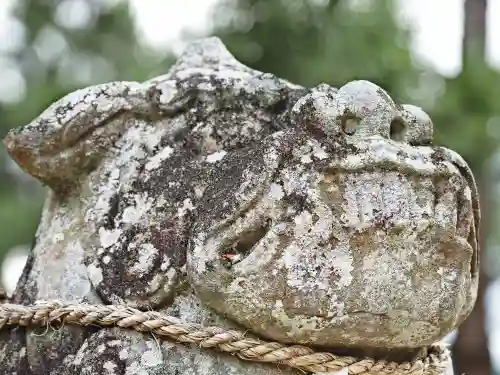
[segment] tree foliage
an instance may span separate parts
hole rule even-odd
[[[307,86],[312,86],[323,82],[339,87],[349,80],[360,79],[369,80],[382,86],[399,100],[408,100],[407,89],[416,85],[420,69],[414,65],[408,48],[410,34],[395,21],[393,2],[385,1],[370,1],[282,0],[239,0],[222,2],[214,13],[215,33],[220,36],[234,55],[246,64],[262,71],[273,73],[297,83]]]

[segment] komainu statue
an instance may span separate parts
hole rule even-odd
[[[54,103],[32,122],[9,132],[3,141],[8,152],[21,168],[49,188],[33,248],[10,304],[30,306],[40,301],[62,301],[73,304],[126,306],[134,311],[157,312],[190,323],[231,331],[246,331],[246,337],[338,355],[345,363],[364,357],[365,371],[348,368],[346,374],[442,374],[433,345],[461,324],[475,303],[478,280],[478,240],[479,206],[476,184],[467,164],[454,151],[433,145],[433,125],[426,113],[416,106],[396,104],[383,89],[367,81],[352,81],[337,89],[324,84],[308,89],[251,69],[236,61],[216,37],[191,43],[166,75],[143,82],[113,82],[77,90]],[[2,374],[47,375],[257,375],[302,374],[299,370],[284,365],[289,358],[261,363],[262,350],[254,347],[255,362],[196,345],[182,344],[120,327],[81,326],[69,324],[32,326],[5,325],[0,332],[0,369]],[[420,360],[420,369],[411,366]]]

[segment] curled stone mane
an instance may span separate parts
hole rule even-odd
[[[132,82],[111,82],[82,89],[68,95],[53,104],[31,123],[12,130],[3,142],[13,158],[29,173],[40,179],[54,190],[62,193],[73,187],[79,176],[89,174],[106,155],[109,159],[109,150],[124,134],[129,132],[141,122],[149,124],[154,136],[148,145],[150,157],[165,144],[170,143],[183,148],[190,147],[192,152],[201,155],[207,155],[221,149],[227,152],[254,145],[270,134],[290,127],[289,111],[297,99],[309,91],[272,75],[249,69],[234,59],[216,37],[191,44],[167,74],[142,83]]]

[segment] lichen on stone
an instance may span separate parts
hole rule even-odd
[[[309,89],[249,68],[236,61],[216,37],[192,43],[167,74],[142,83],[116,82],[85,88],[60,99],[29,124],[9,132],[3,143],[19,166],[50,187],[33,248],[14,300],[26,303],[44,298],[112,304],[127,304],[142,309],[154,309],[197,323],[249,329],[249,333],[273,340],[391,356],[396,351],[409,353],[444,337],[471,312],[477,292],[479,206],[475,182],[466,162],[453,151],[432,145],[433,122],[418,106],[396,104],[383,89],[367,81],[352,81],[338,89],[322,84]],[[271,366],[248,363],[193,347],[156,342],[154,338],[116,329],[61,327],[56,346],[51,335],[28,329],[9,333],[17,343],[11,347],[0,344],[1,364],[7,373],[26,369],[28,375],[63,374],[251,374],[274,375],[285,371]]]

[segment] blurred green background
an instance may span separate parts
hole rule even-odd
[[[460,73],[453,77],[444,77],[425,64],[416,62],[410,49],[412,32],[397,19],[395,3],[384,0],[344,1],[324,0],[221,0],[212,10],[209,34],[220,36],[234,55],[242,62],[261,71],[269,72],[306,86],[312,86],[323,82],[338,87],[353,79],[371,80],[386,89],[397,102],[417,104],[429,113],[435,124],[436,142],[454,149],[464,157],[474,170],[482,195],[483,218],[482,237],[483,248],[481,293],[475,310],[454,339],[453,352],[457,374],[483,375],[494,373],[500,360],[500,324],[500,317],[495,314],[499,293],[496,280],[500,272],[498,259],[500,234],[497,230],[500,169],[498,142],[500,138],[500,72],[489,66],[485,60],[486,0],[467,0],[463,2],[464,11],[462,65]],[[166,72],[175,57],[173,48],[153,49],[138,37],[133,13],[127,1],[83,0],[16,0],[9,9],[11,32],[0,40],[0,77],[9,77],[0,81],[0,137],[11,128],[29,122],[52,102],[77,88],[113,80],[144,80]],[[0,147],[0,263],[10,250],[20,251],[31,243],[38,221],[44,194],[44,188],[19,170]],[[22,263],[4,263],[3,276],[15,275]],[[155,1],[145,2],[143,6],[154,8]],[[182,38],[189,39],[196,36],[185,33]],[[444,18],[441,27],[448,27]]]

